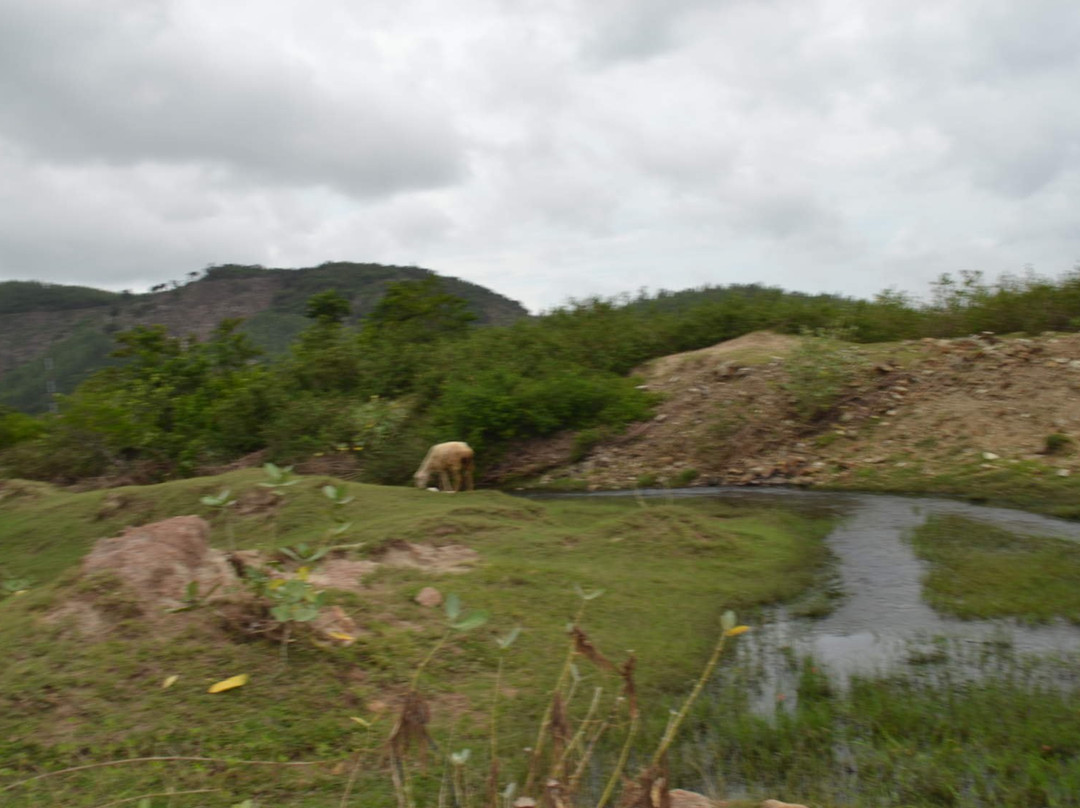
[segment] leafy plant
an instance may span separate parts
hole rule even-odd
[[[347,521],[342,510],[355,499],[352,495],[348,495],[344,485],[332,485],[328,484],[323,486],[321,490],[323,494],[330,503],[332,520],[336,523],[334,527],[329,528],[326,534],[330,537],[337,537],[347,532],[352,525],[352,521]]]
[[[308,579],[309,571],[306,567],[300,569],[295,577],[290,579],[276,578],[267,585],[266,594],[272,604],[269,611],[272,617],[280,623],[310,622],[318,616],[319,611],[326,601],[326,593],[315,588]]]
[[[1049,455],[1058,455],[1066,453],[1073,445],[1073,440],[1067,435],[1060,433],[1051,433],[1045,439],[1043,453]]]
[[[306,542],[299,542],[291,547],[283,546],[278,548],[278,552],[290,559],[296,562],[308,565],[313,564],[322,559],[332,548],[328,547],[317,548],[309,546]]]
[[[293,466],[280,467],[271,462],[267,462],[261,467],[269,480],[258,483],[260,486],[270,488],[275,495],[280,496],[284,496],[284,489],[301,481],[293,476]]]
[[[230,497],[230,489],[223,489],[217,496],[207,495],[200,498],[201,503],[215,509],[225,522],[228,548],[231,550],[235,547],[232,521],[230,517],[232,506],[236,505],[237,500]]]
[[[220,583],[215,584],[205,595],[201,594],[199,582],[193,580],[187,584],[181,606],[165,610],[170,613],[176,613],[193,610],[204,605],[209,597],[219,588]]]
[[[31,587],[31,579],[22,577],[12,577],[0,579],[0,599],[15,595],[21,595]]]

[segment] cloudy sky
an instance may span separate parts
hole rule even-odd
[[[938,274],[967,269],[1060,276],[1080,261],[1080,2],[1070,0],[317,0],[0,0],[0,279],[29,279],[140,291],[212,264],[231,262],[293,268],[335,259],[419,265],[489,286],[538,310],[586,295],[747,282],[865,297],[889,287],[924,295]]]

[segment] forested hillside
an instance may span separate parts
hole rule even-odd
[[[222,265],[208,268],[205,273],[193,272],[181,280],[160,284],[149,294],[117,293],[87,288],[26,281],[0,282],[0,403],[29,413],[43,412],[49,407],[51,392],[69,393],[94,371],[114,363],[109,358],[115,334],[135,326],[161,324],[172,336],[207,338],[223,319],[243,318],[241,329],[265,354],[282,354],[305,326],[304,307],[309,296],[333,288],[350,302],[350,322],[359,321],[372,310],[390,283],[436,277],[431,271],[423,268],[337,262],[304,269],[269,269],[257,266]],[[506,324],[528,313],[521,305],[479,285],[453,278],[439,278],[446,290],[466,301],[478,324]]]

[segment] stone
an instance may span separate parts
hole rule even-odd
[[[438,607],[443,601],[443,596],[436,588],[428,586],[422,589],[415,598],[415,602],[422,606],[430,608]]]
[[[714,801],[699,793],[681,789],[673,789],[668,792],[670,808],[715,808]]]
[[[99,540],[82,562],[83,573],[112,572],[143,606],[154,609],[179,607],[183,604],[189,583],[197,582],[200,594],[207,598],[211,592],[220,595],[227,586],[239,580],[222,552],[210,549],[208,541],[210,529],[206,521],[197,516],[180,516],[141,526],[128,528],[119,536]]]

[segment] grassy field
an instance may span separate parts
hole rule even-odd
[[[1080,624],[1080,543],[1062,539],[1019,535],[985,523],[957,516],[933,516],[912,533],[911,540],[916,553],[930,564],[930,570],[924,581],[924,599],[937,610],[963,618],[1013,617],[1038,622],[1060,617]]]
[[[0,600],[0,804],[7,806],[232,806],[250,798],[258,806],[338,806],[352,777],[351,805],[396,805],[384,752],[397,707],[422,659],[439,646],[417,683],[431,714],[430,732],[439,745],[428,768],[408,768],[417,804],[435,804],[442,781],[444,755],[469,748],[472,759],[460,779],[478,801],[487,772],[493,686],[500,655],[506,659],[498,698],[500,785],[524,779],[527,753],[567,650],[566,625],[584,608],[582,624],[596,648],[620,664],[631,648],[637,657],[636,692],[642,715],[632,762],[658,741],[670,713],[687,694],[720,634],[720,614],[796,598],[822,581],[829,565],[821,540],[830,524],[775,511],[746,512],[717,503],[667,504],[626,500],[535,502],[486,491],[449,497],[403,488],[345,485],[353,501],[337,510],[320,492],[326,478],[303,478],[268,502],[262,471],[245,471],[154,486],[74,493],[9,480],[0,491],[0,583],[28,591]],[[362,629],[354,645],[343,648],[320,647],[299,634],[283,664],[279,644],[241,634],[221,619],[213,605],[175,614],[146,614],[117,588],[78,575],[78,561],[98,538],[117,534],[122,527],[194,512],[214,521],[214,544],[251,548],[362,542],[355,558],[375,557],[393,543],[467,544],[481,559],[467,574],[435,576],[415,570],[380,567],[361,591],[330,594]],[[586,789],[597,792],[628,727],[626,703],[614,703],[623,681],[578,656],[569,719],[580,718],[601,687],[594,727],[610,717],[609,740],[600,744]],[[488,610],[491,620],[472,631],[446,633],[444,613],[412,602],[427,584],[459,595],[467,609]],[[74,598],[89,599],[108,624],[88,638],[62,610]],[[226,521],[200,499],[226,488],[246,506]],[[217,695],[206,692],[210,684],[241,673],[249,677],[247,685]],[[494,641],[518,626],[524,631],[505,653]],[[330,539],[335,516],[353,521],[347,534]],[[71,767],[89,767],[28,782],[28,778]],[[158,759],[110,766],[100,763],[143,758]],[[604,594],[585,603],[578,592]]]

